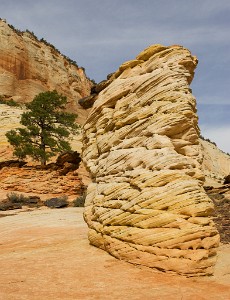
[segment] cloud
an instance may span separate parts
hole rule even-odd
[[[199,120],[199,124],[203,126],[223,126],[230,126],[230,103],[228,104],[199,104],[197,105],[198,111]]]
[[[230,104],[218,104],[220,105],[214,104],[199,104],[198,106],[199,126],[201,130],[201,135],[207,138],[216,143],[219,148],[227,153],[230,153],[230,139],[228,138],[230,135]]]

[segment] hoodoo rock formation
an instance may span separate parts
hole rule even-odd
[[[22,32],[15,29],[4,20],[0,20],[0,96],[6,99],[12,99],[21,103],[31,101],[38,93],[50,90],[56,90],[66,96],[69,101],[69,109],[77,112],[79,117],[78,122],[83,123],[87,114],[78,103],[78,100],[89,95],[92,84],[85,74],[84,69],[79,67],[69,59],[65,57],[55,48],[44,40],[38,40],[30,31]]]
[[[187,49],[177,45],[166,47],[159,45],[153,45],[143,51],[133,60],[122,64],[118,71],[113,74],[107,87],[99,93],[89,116],[84,126],[83,141],[83,160],[92,177],[92,183],[88,186],[84,216],[89,228],[89,237],[90,243],[107,251],[114,256],[132,263],[190,276],[212,274],[216,258],[216,252],[219,242],[219,235],[210,216],[214,206],[202,187],[204,179],[201,169],[202,156],[199,143],[199,129],[197,125],[196,102],[189,86],[193,78],[197,60]]]

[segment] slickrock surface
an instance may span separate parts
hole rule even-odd
[[[4,21],[0,19],[0,95],[6,98],[11,98],[18,102],[30,102],[38,93],[50,90],[56,90],[66,96],[69,101],[69,109],[78,113],[79,117],[79,122],[84,122],[87,112],[77,102],[77,100],[89,95],[92,84],[85,74],[84,70],[72,63],[52,47],[45,41],[40,41],[32,34],[28,32],[21,32],[12,28]]]
[[[229,245],[221,246],[218,252],[218,259],[213,277],[203,278],[185,278],[181,276],[160,273],[144,267],[131,265],[126,262],[117,260],[100,249],[89,245],[87,237],[87,227],[82,218],[83,208],[68,208],[66,209],[52,209],[30,211],[0,218],[0,299],[5,300],[60,300],[123,300],[127,299],[140,300],[182,300],[228,300],[230,292],[230,276],[229,272],[230,264],[230,250]]]
[[[216,252],[219,242],[219,235],[209,215],[213,212],[213,204],[204,191],[202,186],[204,179],[201,169],[202,156],[199,143],[199,130],[197,125],[196,102],[189,87],[192,80],[197,61],[188,50],[180,46],[165,47],[161,45],[153,45],[143,51],[135,60],[124,63],[112,76],[110,84],[100,92],[84,127],[83,146],[83,159],[94,181],[88,187],[84,217],[89,227],[89,239],[90,243],[109,252],[113,256],[135,264],[139,264],[165,271],[191,276],[212,274],[216,259]]]

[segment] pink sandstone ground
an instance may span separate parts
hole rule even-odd
[[[79,299],[118,300],[128,299],[157,300],[163,299],[172,300],[228,300],[230,293],[230,245],[221,245],[218,255],[218,260],[215,271],[214,276],[210,277],[189,278],[157,272],[145,267],[139,267],[114,258],[104,251],[89,245],[87,237],[87,226],[83,220],[83,208],[69,208],[60,210],[56,209],[51,210],[42,208],[37,210],[1,212],[0,224],[0,300],[59,300]]]

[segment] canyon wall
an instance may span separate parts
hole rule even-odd
[[[83,123],[88,113],[78,104],[78,100],[89,95],[92,84],[85,74],[84,69],[79,67],[61,54],[51,45],[44,41],[39,41],[33,34],[28,31],[24,32],[19,31],[7,24],[5,20],[0,20],[0,96],[6,99],[12,99],[21,103],[31,101],[38,93],[50,90],[56,90],[66,96],[69,100],[68,109],[75,112],[79,115],[78,122]]]
[[[91,244],[105,250],[117,258],[165,271],[191,276],[212,274],[216,258],[216,252],[219,242],[219,235],[210,216],[213,211],[213,205],[203,189],[204,176],[201,170],[202,155],[199,140],[199,129],[197,124],[196,101],[189,86],[193,78],[197,60],[187,49],[177,45],[167,47],[160,45],[153,45],[143,51],[133,60],[122,64],[109,80],[109,85],[99,93],[84,127],[83,140],[83,160],[91,175],[92,183],[88,186],[84,216],[89,228],[89,240]]]

